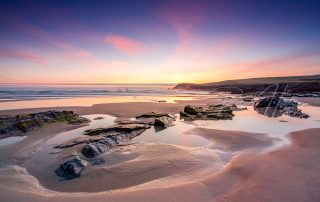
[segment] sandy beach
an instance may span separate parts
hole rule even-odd
[[[137,202],[320,202],[320,1],[276,1],[162,0],[70,0],[66,1],[38,0],[1,0],[0,6],[0,202],[84,202],[88,201]]]
[[[307,129],[290,133],[285,136],[290,139],[290,144],[278,148],[262,151],[281,140],[265,133],[257,133],[241,131],[211,129],[188,124],[192,129],[185,131],[183,136],[198,136],[207,140],[209,144],[205,147],[192,147],[154,142],[138,143],[117,148],[109,152],[104,163],[89,167],[82,173],[81,177],[71,180],[59,181],[53,171],[60,162],[64,162],[66,158],[75,155],[81,145],[65,149],[55,154],[45,153],[51,151],[45,149],[46,141],[62,132],[80,129],[86,125],[51,124],[34,130],[26,134],[27,138],[12,145],[0,147],[1,160],[0,183],[7,185],[0,187],[1,199],[5,201],[103,201],[107,200],[116,201],[141,201],[142,197],[144,201],[287,201],[316,201],[320,199],[319,173],[320,165],[319,128]],[[89,107],[68,107],[23,109],[0,111],[1,114],[17,114],[53,110],[73,110],[81,115],[92,114],[107,114],[115,117],[114,121],[125,120],[147,111],[163,112],[176,114],[187,104],[205,105],[220,102],[216,99],[204,100],[177,101],[176,103],[159,103],[145,102],[100,104]]]

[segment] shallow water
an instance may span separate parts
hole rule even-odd
[[[5,138],[0,140],[0,147],[3,146],[10,145],[18,142],[23,140],[24,139],[28,137],[26,136],[13,136],[15,137],[11,137]]]
[[[280,146],[288,143],[287,134],[294,131],[320,127],[320,112],[319,107],[307,106],[299,106],[302,111],[310,115],[310,118],[306,119],[295,118],[284,115],[273,118],[258,113],[251,107],[247,107],[249,110],[237,111],[234,112],[235,115],[232,120],[205,120],[185,121],[177,116],[177,120],[175,121],[175,125],[164,130],[156,132],[154,128],[149,129],[139,136],[133,139],[134,142],[139,143],[160,143],[171,144],[190,147],[199,147],[208,145],[210,142],[206,139],[197,135],[191,134],[186,134],[188,131],[198,127],[223,130],[240,131],[258,133],[265,133],[272,137],[280,138],[282,141],[276,142],[274,146]],[[83,116],[92,120],[87,126],[61,133],[48,140],[46,145],[57,145],[76,137],[81,136],[85,130],[101,127],[107,127],[114,124],[115,117],[101,114],[95,114],[93,115],[89,115]],[[99,116],[105,118],[101,120],[93,120],[94,118]]]
[[[88,126],[86,126],[72,130],[60,133],[51,138],[47,141],[46,140],[46,145],[55,146],[65,142],[74,138],[82,136],[82,135],[85,130],[98,128],[101,127],[107,127],[115,123],[114,122],[114,121],[116,118],[109,115],[101,114],[94,114],[92,115],[83,115],[83,117],[85,117],[91,120],[91,121]],[[103,119],[97,120],[93,120],[98,117],[103,117]]]
[[[241,151],[225,151],[211,148],[213,143],[202,137],[194,134],[185,133],[197,127],[211,128],[215,129],[265,133],[281,139],[283,141],[277,141],[276,144],[267,147],[253,148],[257,152],[269,150],[288,143],[286,134],[292,131],[320,126],[320,116],[318,107],[304,106],[299,107],[304,111],[312,116],[308,119],[301,119],[284,116],[272,118],[259,114],[251,107],[244,111],[236,111],[233,120],[208,121],[202,120],[192,121],[185,121],[177,116],[174,126],[168,128],[158,132],[153,127],[147,130],[143,134],[131,140],[137,144],[128,146],[115,148],[101,155],[89,162],[90,164],[83,173],[81,179],[90,183],[94,183],[97,177],[105,177],[106,180],[119,177],[119,173],[109,173],[105,169],[132,161],[140,156],[135,152],[138,147],[151,143],[151,145],[160,143],[188,147],[194,152],[198,152],[197,158],[202,159],[208,156],[217,156],[219,160],[217,161],[208,160],[207,164],[199,167],[202,169],[211,169],[215,166],[228,163],[232,157]],[[114,124],[115,118],[109,115],[101,114],[84,115],[92,121],[86,126],[72,130],[60,133],[45,141],[42,147],[41,152],[37,152],[33,157],[24,163],[22,165],[46,187],[50,189],[61,191],[89,191],[84,187],[78,186],[77,182],[80,178],[69,181],[59,181],[59,178],[55,175],[54,170],[63,162],[77,154],[81,145],[61,150],[52,148],[73,138],[82,136],[83,132],[88,129],[103,127],[107,127]],[[111,190],[135,185],[137,184],[117,185],[112,183],[104,185],[107,187],[98,187],[97,190]],[[128,175],[127,180],[134,179],[135,175]],[[104,117],[104,119],[98,120],[93,119],[97,117]],[[198,170],[192,174],[197,174]],[[157,178],[148,178],[150,180]],[[40,167],[35,165],[41,164]],[[95,192],[95,189],[90,190]]]

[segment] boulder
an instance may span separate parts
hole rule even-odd
[[[147,124],[127,123],[129,124],[116,124],[112,126],[105,128],[100,128],[88,130],[85,131],[84,135],[93,136],[97,136],[101,139],[96,139],[96,141],[91,141],[91,143],[84,146],[81,150],[82,155],[88,158],[92,158],[98,156],[98,155],[107,151],[114,147],[118,146],[120,143],[125,142],[139,135],[145,131],[147,129],[151,127]]]
[[[185,113],[187,112],[181,111],[180,112],[180,117],[189,117],[189,114]]]
[[[55,173],[60,177],[64,178],[68,180],[78,177],[80,177],[81,173],[85,168],[87,164],[87,162],[83,160],[82,160],[78,157],[75,158],[70,160],[60,165],[60,167],[55,170]]]
[[[254,107],[257,108],[267,108],[265,107],[279,108],[279,109],[283,108],[283,102],[284,102],[282,98],[278,97],[268,97],[261,99],[255,102]]]
[[[109,136],[99,140],[99,141],[85,145],[81,150],[81,154],[86,157],[89,158],[93,158],[115,147],[121,143],[122,141],[126,141],[130,139],[124,135],[112,135],[110,136]]]
[[[213,105],[203,106],[201,107],[188,105],[184,107],[184,111],[180,111],[180,117],[192,120],[200,119],[204,119],[204,120],[208,119],[223,120],[232,119],[234,110],[244,110],[239,108],[235,105],[225,105],[219,104],[217,105]]]
[[[80,116],[76,114],[72,111],[48,111],[44,112],[26,114],[22,114],[13,116],[0,116],[0,138],[4,138],[15,134],[20,132],[25,133],[30,131],[37,127],[41,127],[45,124],[48,124],[58,122],[63,122],[71,124],[80,124],[89,122],[90,120]]]
[[[254,109],[259,113],[270,117],[274,117],[281,116],[284,114],[292,117],[305,118],[305,119],[309,117],[309,115],[302,112],[298,108],[298,103],[294,101],[290,100],[285,100],[279,97],[269,97],[258,100],[256,103],[255,101]],[[275,113],[270,114],[270,110],[271,111],[277,112]]]
[[[197,115],[198,113],[202,113],[203,111],[202,107],[199,107],[188,105],[184,107],[184,112],[190,115]]]
[[[172,126],[174,119],[166,116],[162,116],[164,117],[160,117],[156,119],[155,119],[154,123],[154,127],[156,127],[158,129],[164,129],[169,127]]]

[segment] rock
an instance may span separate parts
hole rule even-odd
[[[305,119],[309,117],[309,115],[302,112],[298,108],[298,103],[291,100],[285,100],[279,97],[268,97],[257,101],[254,106],[254,109],[259,112],[258,113],[272,117],[276,117],[273,112],[271,116],[270,115],[268,107],[269,108],[273,109],[271,111],[277,112],[277,116],[280,116],[284,114],[292,117],[305,118]],[[261,109],[265,110],[262,114]]]
[[[283,106],[283,99],[278,97],[268,97],[261,99],[255,102],[254,107],[257,108],[264,108],[268,107],[277,108],[281,109]]]
[[[84,135],[93,136],[94,136],[106,133],[106,132],[105,128],[97,128],[95,129],[89,129],[84,131]]]
[[[91,143],[84,146],[81,150],[82,155],[88,158],[92,158],[97,156],[111,149],[112,148],[117,146],[124,142],[128,141],[144,132],[146,129],[150,128],[150,125],[146,124],[136,124],[131,123],[127,124],[116,124],[112,126],[105,128],[101,128],[89,130],[85,131],[84,135],[92,136],[96,136],[103,137],[96,141],[91,141]]]
[[[104,117],[96,117],[92,120],[100,120],[104,119]]]
[[[82,148],[81,153],[84,156],[88,158],[94,158],[94,157],[99,155],[99,154],[103,153],[103,149],[102,151],[100,147],[96,147],[98,146],[95,144],[89,144],[87,145],[86,145]]]
[[[231,120],[234,115],[233,114],[225,113],[221,113],[217,112],[219,113],[213,113],[207,114],[207,118],[211,118],[219,120]]]
[[[125,120],[117,121],[117,124],[123,124],[121,125],[128,124],[142,124],[146,125],[151,126],[154,124],[154,120],[144,120],[138,119],[140,120]]]
[[[219,120],[219,119],[223,120],[232,119],[234,110],[244,110],[239,108],[235,105],[225,105],[219,104],[217,105],[211,105],[200,107],[188,105],[184,107],[184,111],[180,111],[180,117],[185,118],[192,120],[199,119],[212,119]]]
[[[286,109],[284,113],[286,115],[293,117],[301,118],[305,119],[309,118],[309,115],[305,113],[304,113],[300,110],[293,108],[289,108],[291,109]]]
[[[80,124],[89,122],[90,120],[80,116],[76,114],[72,111],[45,111],[47,112],[32,113],[28,114],[24,114],[13,116],[0,116],[0,138],[4,138],[20,132],[26,133],[32,130],[37,127],[41,127],[42,125],[51,123],[60,122],[65,122],[71,124]]]
[[[141,115],[136,117],[137,119],[142,118],[158,118],[164,116],[166,116],[171,117],[172,115],[165,113],[147,112],[149,113],[145,113]]]
[[[79,117],[79,118],[68,121],[68,124],[77,125],[84,123],[86,123],[90,122],[90,120],[86,118],[82,117]]]
[[[160,117],[156,119],[155,119],[154,123],[154,127],[156,127],[159,131],[159,129],[161,130],[169,127],[172,126],[174,119],[166,116],[162,116],[164,117]]]
[[[118,134],[120,135],[112,135],[104,138],[96,142],[85,145],[81,150],[81,154],[86,157],[89,158],[93,158],[115,147],[121,143],[122,141],[126,141],[132,138],[123,134]]]
[[[81,137],[78,137],[70,140],[66,142],[64,142],[64,143],[54,147],[54,148],[58,148],[60,149],[72,147],[76,145],[83,144],[88,144],[94,142],[96,142],[104,138],[104,136],[85,136]]]
[[[190,115],[198,115],[196,114],[201,113],[203,112],[202,107],[199,107],[188,105],[184,107],[184,112]]]
[[[81,173],[85,168],[87,164],[87,162],[83,160],[82,160],[78,157],[75,158],[70,160],[60,165],[60,167],[55,170],[55,173],[59,176],[66,179],[70,180],[77,177],[80,177]]]
[[[180,112],[180,117],[189,117],[189,114],[185,113],[187,112],[181,111]]]

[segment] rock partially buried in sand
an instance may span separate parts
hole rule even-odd
[[[189,105],[188,105],[184,107],[184,111],[186,114],[193,115],[197,115],[198,113],[202,113],[203,111],[202,107],[193,106]]]
[[[304,113],[299,109],[298,108],[298,103],[291,100],[285,100],[281,98],[276,96],[277,97],[267,97],[259,100],[255,102],[254,107],[255,110],[259,113],[265,115],[270,116],[270,113],[268,113],[270,107],[271,111],[275,111],[276,109],[277,115],[278,116],[275,116],[273,112],[271,116],[272,117],[274,117],[280,116],[283,114],[287,115],[292,117],[303,118],[305,119],[309,117],[309,115],[305,113]]]
[[[81,117],[72,111],[45,111],[47,112],[32,113],[28,114],[24,114],[13,116],[0,116],[0,138],[4,138],[15,134],[16,133],[21,132],[25,133],[30,131],[37,127],[40,127],[46,124],[58,122],[64,122],[70,124],[80,124],[89,122],[90,120],[86,118]]]
[[[106,137],[96,142],[88,144],[81,149],[81,154],[86,157],[89,158],[93,158],[115,147],[121,143],[122,141],[126,141],[129,140],[129,137],[124,136],[126,135],[122,135],[118,134],[120,135],[112,135],[108,137]]]
[[[95,117],[94,120],[100,120],[104,119],[104,117]]]
[[[146,113],[136,117],[138,119],[151,119],[150,124],[155,126],[156,131],[159,131],[167,128],[173,125],[173,121],[174,122],[176,118],[174,115],[165,113],[161,113],[149,112],[147,113]]]
[[[189,105],[185,106],[183,111],[180,111],[180,117],[189,119],[193,120],[198,119],[204,119],[204,120],[208,119],[221,120],[225,120],[232,119],[233,115],[233,111],[245,110],[244,109],[246,108],[239,108],[235,105],[226,105],[218,104],[220,105],[216,105],[200,106],[202,107],[197,106],[193,106]]]
[[[86,130],[84,134],[84,135],[93,136],[103,134],[120,133],[134,133],[146,130],[147,129],[151,127],[147,124],[129,123],[131,124],[116,124],[112,126],[105,128],[101,128]]]
[[[148,112],[146,113],[145,113],[136,117],[137,119],[144,118],[157,118],[165,116],[170,117],[174,117],[173,115],[166,113],[160,113],[152,112]]]
[[[169,127],[173,125],[173,123],[174,119],[166,116],[162,116],[164,117],[160,117],[156,119],[155,118],[154,124],[154,128],[155,126],[156,131],[162,130]]]
[[[150,125],[146,124],[135,124],[132,123],[128,124],[116,124],[112,126],[105,128],[101,128],[89,130],[85,131],[84,135],[95,136],[103,137],[97,141],[91,142],[91,143],[84,146],[81,150],[81,154],[87,158],[93,158],[119,145],[124,142],[126,142],[139,135],[145,131],[146,129],[150,128]]]
[[[60,167],[55,170],[55,172],[58,176],[68,180],[70,180],[74,178],[80,177],[81,173],[85,168],[87,164],[87,162],[83,160],[82,160],[78,157],[75,158],[70,160],[60,165]]]

